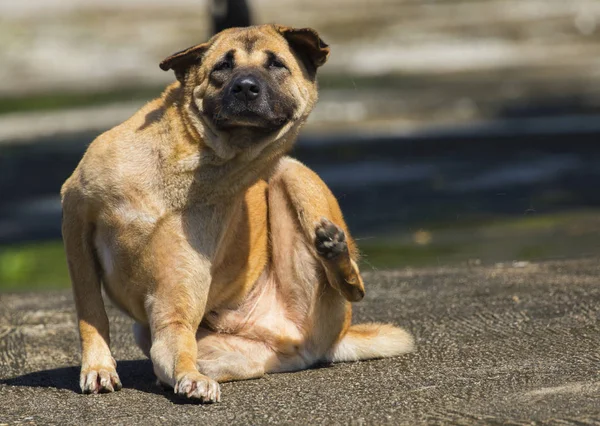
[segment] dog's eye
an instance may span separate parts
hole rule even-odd
[[[280,60],[276,58],[271,58],[269,62],[269,68],[286,68],[285,64]]]
[[[225,60],[220,62],[214,67],[213,71],[219,71],[230,70],[232,67],[231,61]]]

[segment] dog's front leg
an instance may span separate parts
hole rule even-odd
[[[189,240],[190,236],[170,226],[166,226],[156,234],[145,260],[149,262],[148,267],[153,273],[154,288],[148,297],[146,304],[152,340],[150,354],[155,373],[160,381],[174,388],[175,393],[207,403],[220,401],[220,389],[217,382],[201,374],[197,368],[197,344],[195,335],[204,314],[211,279],[210,262],[206,256],[190,245]]]
[[[101,274],[92,244],[93,234],[93,225],[84,221],[85,215],[79,192],[73,191],[65,191],[63,198],[63,221],[62,226],[63,236],[68,262],[77,314],[82,354],[80,378],[80,386],[83,393],[104,393],[111,392],[121,389],[122,385],[116,370],[116,363],[110,352],[109,324],[101,292]]]

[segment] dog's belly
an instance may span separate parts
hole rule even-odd
[[[230,238],[223,243],[221,260],[214,265],[214,273],[208,300],[205,324],[215,332],[249,338],[255,341],[261,341],[277,352],[297,351],[303,345],[305,322],[310,313],[314,292],[318,281],[315,261],[294,222],[293,216],[286,214],[285,209],[278,209],[277,220],[273,221],[273,213],[269,214],[266,182],[260,181],[247,191],[241,208],[228,227]]]
[[[323,359],[324,353],[318,346],[313,344],[311,333],[307,329],[308,316],[298,316],[280,291],[282,284],[266,269],[257,282],[253,290],[244,302],[235,309],[219,309],[208,314],[198,332],[199,359],[210,359],[215,357],[214,351],[218,348],[242,354],[249,359],[264,366],[266,372],[275,372],[294,371],[306,368]]]
[[[324,360],[337,339],[343,322],[335,321],[331,324],[314,311],[323,309],[318,307],[320,298],[329,299],[334,290],[329,287],[321,287],[318,282],[313,282],[305,292],[295,290],[299,281],[281,282],[267,267],[246,299],[234,309],[218,309],[210,312],[206,315],[197,335],[200,360],[209,361],[219,357],[224,353],[234,353],[241,354],[249,360],[264,366],[265,372],[284,372],[304,369]],[[292,294],[297,297],[303,293],[308,297],[304,301],[299,298],[289,298]],[[301,269],[303,265],[296,263]]]
[[[219,309],[209,312],[205,318],[205,324],[214,331],[264,341],[268,346],[279,345],[300,345],[304,337],[301,331],[303,324],[296,318],[291,317],[287,304],[278,291],[279,285],[271,273],[266,268],[247,297],[238,307],[231,309]]]
[[[332,291],[322,280],[318,273],[316,261],[298,231],[292,226],[294,222],[289,222],[286,239],[276,239],[272,234],[271,259],[281,259],[273,255],[273,251],[284,251],[289,262],[270,263],[266,266],[250,291],[241,302],[233,307],[211,310],[205,317],[199,336],[203,336],[200,347],[213,345],[218,342],[232,350],[245,354],[250,358],[265,364],[267,371],[274,372],[293,371],[306,368],[321,360],[332,345],[337,335],[337,330],[321,333],[319,325],[314,324],[315,306],[321,296],[328,294]]]

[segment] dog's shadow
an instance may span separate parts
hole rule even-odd
[[[179,404],[193,403],[193,401],[175,395],[171,389],[167,389],[157,384],[152,365],[151,360],[122,360],[117,362],[117,371],[123,384],[124,388],[134,389],[142,392],[155,394],[164,396],[173,402]],[[12,386],[18,386],[38,388],[53,388],[69,390],[76,393],[80,393],[79,384],[79,379],[80,367],[73,366],[39,371],[7,379],[0,380],[0,384]]]
[[[171,388],[167,388],[158,384],[153,370],[152,361],[147,360],[125,360],[117,361],[117,371],[124,388],[163,396],[176,404],[197,404],[199,402],[176,395]],[[52,388],[69,390],[75,393],[80,393],[79,382],[80,366],[71,366],[34,372],[7,379],[0,379],[0,384],[6,385],[39,388]],[[335,365],[328,362],[314,365],[308,370],[313,370],[325,368],[331,368]]]

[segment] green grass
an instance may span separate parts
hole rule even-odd
[[[8,291],[38,289],[53,289],[69,287],[70,283],[62,240],[40,243],[32,243],[0,247],[0,291]]]
[[[363,264],[363,269],[378,268],[384,269],[410,266],[413,267],[428,266],[443,263],[451,263],[453,258],[463,252],[464,248],[456,244],[435,244],[424,246],[413,244],[394,243],[393,241],[374,241],[360,245],[361,255],[361,261]]]

